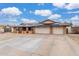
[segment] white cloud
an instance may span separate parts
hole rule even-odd
[[[66,13],[71,13],[69,14],[74,13],[79,13],[79,11],[70,11]]]
[[[70,19],[72,23],[72,26],[79,26],[79,16],[77,15],[75,16]]]
[[[26,11],[26,8],[24,8],[23,11]]]
[[[70,3],[66,5],[65,8],[70,10],[73,9],[79,8],[79,3]]]
[[[70,19],[74,21],[75,21],[79,19],[79,16],[77,15],[75,15],[75,16]]]
[[[38,6],[42,6],[46,4],[44,3],[38,3]]]
[[[69,10],[79,8],[79,3],[67,3],[69,4],[65,3],[53,3],[53,6],[55,6],[59,8],[64,8]]]
[[[50,10],[35,10],[34,14],[35,12],[35,15],[45,16],[48,16],[52,14],[52,11]]]
[[[53,3],[53,7],[54,6],[61,8],[65,8],[63,7],[67,4],[63,3]]]
[[[37,23],[37,21],[32,19],[28,19],[24,18],[22,19],[21,20],[25,23]]]
[[[29,12],[30,14],[34,13],[31,9]]]
[[[5,8],[1,9],[0,13],[3,14],[8,15],[12,15],[17,16],[23,13],[17,8],[15,7],[7,7],[9,8]]]
[[[7,21],[13,22],[17,22],[17,20],[15,19],[11,20],[9,20]]]
[[[49,19],[53,19],[51,20],[56,19],[62,18],[61,17],[61,15],[57,14],[52,14],[52,15],[47,18]]]

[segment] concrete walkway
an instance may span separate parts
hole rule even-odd
[[[41,34],[43,35],[38,34],[26,35],[13,34],[9,33],[11,34],[8,33],[8,34],[2,34],[1,36],[1,33],[0,35],[1,39],[0,37],[0,55],[3,56],[75,56],[79,55],[79,44],[78,44],[71,39],[73,38],[71,38],[67,35],[45,35]],[[3,38],[2,36],[2,35],[3,35]],[[3,39],[5,40],[2,40]]]

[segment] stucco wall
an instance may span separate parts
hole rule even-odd
[[[72,28],[71,27],[67,27],[68,31],[68,33],[72,33]]]

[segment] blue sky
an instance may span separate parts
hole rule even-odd
[[[54,21],[66,22],[64,21],[69,22],[72,20],[76,20],[74,19],[78,20],[79,16],[79,4],[77,3],[78,4],[74,3],[73,4],[67,3],[57,3],[59,4],[55,3],[0,3],[0,24],[14,24],[24,22],[35,22],[42,21],[47,19],[56,20]]]

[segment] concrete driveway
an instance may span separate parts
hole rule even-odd
[[[52,35],[38,34],[29,34],[31,35],[27,34],[21,35],[22,34],[17,34],[7,33],[3,33],[5,34],[0,34],[0,55],[3,56],[75,56],[79,55],[79,44],[78,44],[74,41],[72,39],[69,35]]]

